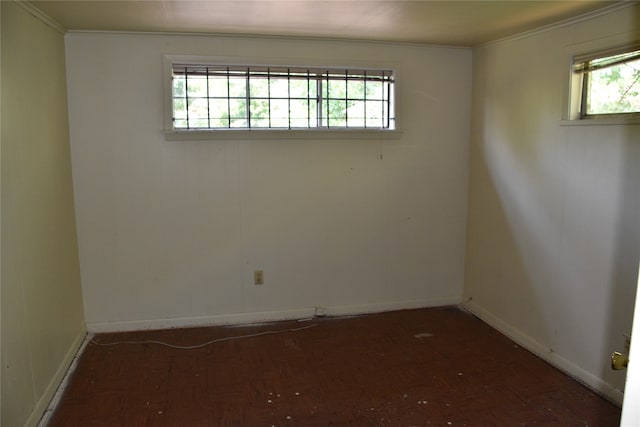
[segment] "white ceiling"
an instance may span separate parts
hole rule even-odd
[[[475,1],[331,0],[178,0],[141,1],[31,1],[33,5],[69,30],[145,31],[213,33],[282,36],[322,37],[467,46],[476,45],[559,21],[614,4],[619,1],[583,0],[532,0]]]

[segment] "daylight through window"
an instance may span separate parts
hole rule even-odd
[[[636,47],[625,51],[575,58],[574,63],[574,73],[581,78],[581,96],[579,108],[580,117],[585,118],[591,116],[640,113],[640,49]]]
[[[313,129],[319,128],[336,129],[356,128],[395,129],[394,106],[394,79],[392,70],[367,70],[236,66],[172,64],[172,77],[173,128],[177,130],[206,129]]]

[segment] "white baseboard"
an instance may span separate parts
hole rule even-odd
[[[390,311],[412,309],[457,305],[461,304],[461,296],[454,296],[450,297],[444,297],[421,300],[413,300],[390,302],[366,304],[323,307],[326,315],[333,316],[340,316],[378,313]]]
[[[316,315],[316,306],[298,309],[245,313],[238,313],[203,316],[142,320],[103,322],[87,322],[87,330],[91,333],[120,332],[127,331],[209,326],[224,325],[235,325],[310,318]],[[400,301],[381,303],[322,307],[324,314],[331,316],[340,316],[382,312],[396,310],[420,308],[460,304],[462,296],[455,296],[432,299]]]
[[[584,384],[613,403],[621,407],[623,400],[623,393],[601,379],[554,352],[537,341],[532,337],[526,334],[509,324],[503,321],[473,301],[469,301],[460,304],[466,309],[476,316],[520,345],[560,370],[571,376]]]
[[[63,359],[44,392],[36,404],[30,416],[25,424],[25,427],[33,427],[38,425],[49,407],[50,403],[56,392],[66,375],[68,370],[82,345],[87,333],[83,328],[74,339]]]
[[[171,318],[138,320],[128,321],[92,322],[87,322],[87,328],[90,333],[121,332],[130,331],[164,329],[190,327],[198,327],[224,325],[234,325],[306,318],[313,316],[315,312],[314,308],[264,312],[221,314],[217,315]]]

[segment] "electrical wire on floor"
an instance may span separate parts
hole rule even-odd
[[[177,349],[184,349],[186,350],[202,348],[215,343],[227,341],[251,338],[260,336],[290,332],[296,332],[312,328],[318,326],[318,324],[313,324],[302,327],[270,331],[265,331],[253,334],[237,336],[233,336],[215,339],[209,341],[201,344],[186,346],[176,345],[160,341],[151,340],[139,341],[123,341],[107,343],[100,343],[91,339],[90,343],[100,346],[130,345],[149,344],[155,344]]]

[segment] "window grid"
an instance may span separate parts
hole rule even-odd
[[[230,76],[230,71],[228,66],[227,68],[227,98],[229,99],[231,92],[231,86],[230,81],[231,83]],[[231,125],[231,103],[227,101],[228,115],[227,119],[228,123],[228,126],[230,129]],[[187,75],[188,74],[185,68],[185,75]],[[187,118],[188,116],[188,108],[187,110]],[[187,104],[188,106],[188,101]]]
[[[250,67],[203,65],[173,64],[173,128],[179,130],[204,129],[259,129],[366,128],[391,129],[394,122],[392,102],[394,80],[392,70],[307,69],[276,67]],[[226,80],[226,93],[212,90],[212,85],[221,79]],[[243,90],[239,92],[235,86],[242,81]],[[285,81],[285,89],[281,83]],[[292,90],[294,83],[296,90]]]
[[[365,70],[364,75],[365,78],[363,84],[364,88],[364,92],[366,93],[367,83],[366,75],[366,71]],[[364,108],[364,116],[367,117],[366,111],[367,113],[367,106],[365,101]]]
[[[291,128],[291,83],[290,74],[288,71],[287,76],[287,104],[288,116],[287,114],[288,119],[289,129]]]
[[[267,99],[268,105],[268,109],[269,113],[268,117],[269,123],[269,128],[273,127],[272,126],[271,107],[271,84],[270,75],[270,71],[268,68],[267,73],[267,81],[268,101]]]
[[[207,82],[206,86],[207,90],[207,119],[208,127],[211,127],[210,112],[210,105],[209,98],[210,100],[209,83],[208,85],[209,77],[209,71],[207,68],[206,72],[207,78]]]
[[[251,117],[251,107],[250,102],[246,102],[246,115],[249,119]],[[247,78],[245,88],[246,93],[250,93],[250,77],[248,74]],[[247,126],[250,128],[252,127],[252,123],[251,120],[248,120]]]

